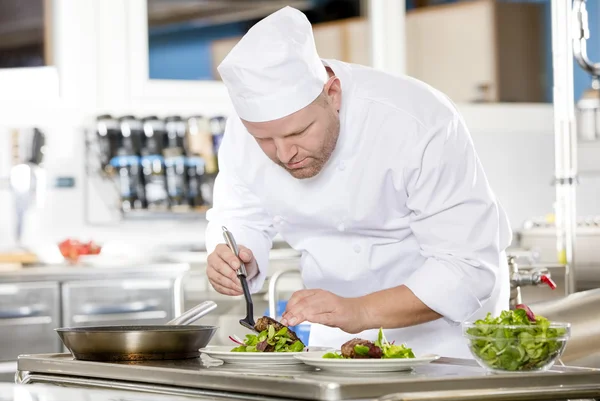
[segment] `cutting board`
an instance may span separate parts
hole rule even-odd
[[[23,251],[17,251],[13,252],[0,252],[0,264],[31,264],[38,263],[38,258],[34,253]]]

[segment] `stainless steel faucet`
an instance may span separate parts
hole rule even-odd
[[[286,275],[297,274],[301,274],[300,270],[296,268],[286,268],[277,271],[273,275],[269,280],[268,298],[269,306],[269,316],[273,319],[277,319],[277,309],[276,311],[278,293],[277,295],[277,284],[280,278]]]
[[[510,284],[511,288],[510,299],[510,308],[514,309],[516,305],[521,304],[522,302],[521,287],[526,286],[531,286],[548,285],[553,291],[556,287],[556,285],[552,279],[549,270],[544,267],[527,269],[526,271],[520,271],[514,255],[508,255],[508,265],[510,272]]]

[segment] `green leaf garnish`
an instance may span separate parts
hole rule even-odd
[[[267,330],[265,330],[257,334],[247,334],[245,337],[244,344],[231,349],[231,352],[263,352],[256,349],[258,343],[266,342],[272,351],[273,347],[275,352],[302,352],[304,349],[304,344],[300,341],[292,339],[289,332],[288,328],[284,326],[281,330],[276,331],[274,326],[270,325]]]
[[[370,350],[368,346],[360,345],[355,345],[354,350],[358,355],[368,355],[369,351]]]

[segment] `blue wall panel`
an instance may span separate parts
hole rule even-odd
[[[155,29],[150,33],[149,44],[149,74],[151,79],[166,79],[199,80],[212,79],[210,44],[212,40],[242,35],[243,31],[242,24],[233,24],[203,27],[185,26],[173,29]],[[508,0],[510,1],[543,3],[545,8],[544,12],[546,24],[544,28],[545,37],[546,87],[546,101],[552,101],[552,80],[551,35],[550,0]],[[600,7],[597,0],[592,0],[587,2],[590,32],[591,37],[588,41],[588,53],[592,61],[600,61]],[[575,62],[574,69],[574,83],[575,99],[579,98],[586,87],[590,85],[590,77]],[[412,8],[412,0],[406,0],[408,9]],[[458,0],[435,0],[439,2],[455,2]]]
[[[149,78],[154,79],[208,80],[213,79],[211,68],[212,64],[210,46],[212,40],[242,35],[243,31],[240,24],[227,24],[218,26],[200,27],[185,27],[174,30],[156,30],[150,33],[149,40]]]

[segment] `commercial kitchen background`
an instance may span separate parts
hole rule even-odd
[[[0,2],[0,60],[6,67],[17,59],[34,66],[0,69],[0,250],[8,254],[16,249],[14,196],[9,184],[13,131],[29,132],[35,126],[46,135],[43,168],[46,180],[25,217],[22,246],[35,254],[43,264],[63,264],[56,244],[66,238],[93,240],[104,245],[101,261],[116,268],[106,271],[104,278],[116,277],[123,261],[141,267],[170,262],[191,263],[194,272],[186,282],[186,307],[208,297],[225,306],[219,313],[232,315],[231,326],[242,315],[243,303],[213,293],[202,276],[204,221],[202,213],[121,214],[115,184],[95,172],[85,138],[94,138],[96,117],[103,114],[165,117],[171,115],[227,116],[231,111],[226,91],[215,75],[215,64],[254,21],[288,3],[306,10],[312,19],[321,56],[375,65],[399,73],[406,72],[445,91],[454,100],[465,117],[491,185],[509,215],[515,233],[514,250],[537,250],[539,263],[557,264],[551,214],[556,195],[553,184],[555,147],[552,99],[552,72],[549,1],[406,1],[405,26],[399,25],[397,15],[376,15],[378,27],[370,27],[367,17],[369,1],[261,1],[259,6],[246,7],[238,1],[221,1],[213,10],[203,2],[172,2],[164,0],[62,0],[28,1],[4,0]],[[600,214],[600,137],[578,143],[579,183],[577,190],[577,213],[584,226],[578,238],[580,260],[597,269],[600,228],[593,219]],[[600,6],[594,0],[588,3],[590,34],[588,50],[591,60],[600,59]],[[591,77],[574,64],[575,103],[591,84]],[[280,267],[297,267],[298,259],[294,253],[282,248],[273,253],[283,263],[271,265],[271,275]],[[282,297],[302,285],[292,276],[282,283]],[[405,12],[403,0],[371,0],[386,2],[392,11]],[[543,289],[536,296],[563,296],[563,291]],[[33,50],[42,43],[46,46],[43,59]],[[532,220],[551,226],[546,230],[532,224]],[[589,286],[596,287],[600,277],[589,278]],[[70,269],[96,267],[81,264]],[[495,8],[497,4],[515,8]]]

